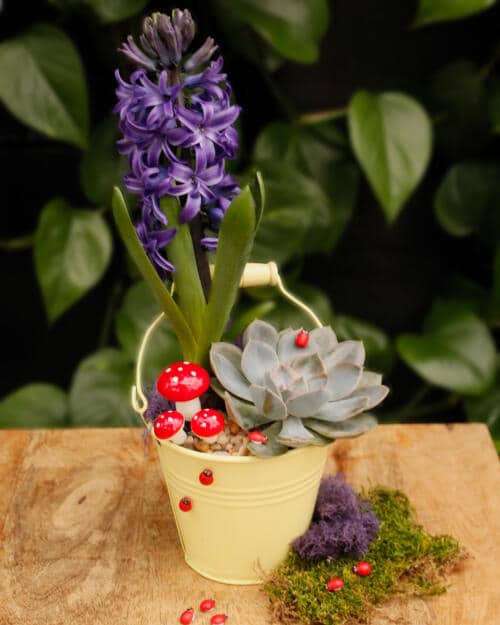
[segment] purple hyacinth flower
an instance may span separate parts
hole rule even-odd
[[[139,196],[140,216],[136,229],[144,249],[162,277],[173,269],[173,265],[165,258],[165,248],[175,235],[175,229],[168,228],[167,218],[161,209],[160,201],[163,196],[178,197],[181,207],[179,219],[182,224],[196,218],[207,231],[200,242],[204,249],[216,250],[217,234],[229,204],[241,190],[236,182],[225,170],[225,160],[237,157],[238,136],[234,126],[241,108],[231,103],[232,89],[223,70],[223,57],[211,60],[218,48],[210,37],[200,48],[190,55],[188,49],[194,37],[195,26],[189,11],[175,9],[170,17],[157,12],[145,19],[139,45],[130,36],[120,49],[137,68],[126,82],[116,71],[118,101],[114,110],[119,116],[119,126],[123,136],[118,143],[118,151],[128,158],[131,171],[124,179],[126,189]]]

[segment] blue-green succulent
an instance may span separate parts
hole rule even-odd
[[[363,344],[358,341],[338,341],[334,332],[329,326],[310,331],[308,343],[302,348],[296,345],[297,330],[289,329],[279,332],[270,324],[256,319],[247,329],[243,337],[243,350],[233,344],[218,342],[212,345],[210,353],[211,366],[216,377],[212,386],[220,396],[224,398],[228,416],[246,430],[260,429],[269,441],[265,445],[249,442],[249,451],[260,456],[270,456],[284,453],[291,448],[328,444],[334,439],[357,436],[373,428],[376,424],[375,416],[365,413],[380,403],[388,393],[388,388],[382,384],[380,374],[364,370],[365,352]]]

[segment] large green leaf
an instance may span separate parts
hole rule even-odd
[[[288,327],[312,329],[315,325],[310,316],[293,304],[279,295],[275,301],[275,306],[263,317],[280,330]],[[290,291],[302,301],[309,306],[325,325],[330,324],[333,318],[333,310],[328,296],[322,291],[316,287],[306,284],[292,284],[287,286]]]
[[[83,67],[76,49],[70,39],[56,27],[44,24],[39,24],[32,27],[24,34],[0,44],[0,99],[11,113],[22,122],[31,126],[51,138],[63,140],[81,147],[86,147],[88,138],[88,101],[87,90]]]
[[[455,20],[461,19],[483,11],[491,7],[495,4],[496,0],[419,0],[418,10],[415,20],[416,25],[423,25],[436,22]]]
[[[103,349],[89,356],[82,361],[75,372],[70,389],[70,412],[72,423],[77,427],[86,426],[98,427],[107,426],[126,426],[138,424],[138,418],[132,410],[130,402],[131,388],[133,381],[133,370],[130,360],[127,355],[117,349]]]
[[[496,81],[494,84],[488,97],[488,109],[490,122],[492,131],[496,134],[500,134],[500,81]]]
[[[135,363],[140,343],[145,332],[150,324],[160,311],[157,303],[152,295],[148,285],[142,281],[130,287],[126,294],[123,302],[115,318],[115,331],[120,344],[132,362]],[[159,373],[168,363],[180,360],[182,355],[178,341],[167,320],[165,320],[156,330],[148,346],[143,367],[143,381],[146,386],[152,383]]]
[[[250,254],[255,234],[256,220],[256,212],[253,198],[249,187],[245,187],[241,192],[231,203],[222,222],[215,260],[213,279],[208,303],[203,323],[203,329],[198,348],[196,361],[202,364],[206,363],[209,349],[212,343],[220,340],[235,302],[244,268]]]
[[[329,19],[328,0],[288,0],[284,2],[280,0],[224,0],[225,9],[231,12],[244,22],[251,26],[282,55],[294,61],[302,63],[311,63],[316,61],[319,55],[319,43],[328,26]]]
[[[390,339],[384,331],[376,326],[366,321],[347,316],[336,316],[332,324],[339,340],[359,340],[363,342],[366,350],[366,364],[369,369],[381,372],[388,372],[394,363],[395,353]]]
[[[431,384],[468,395],[477,395],[483,393],[492,382],[495,372],[495,344],[486,324],[472,313],[466,306],[453,302],[436,302],[425,324],[423,333],[419,335],[401,335],[397,341],[397,348],[404,361],[422,377]]]
[[[80,179],[83,190],[90,201],[99,204],[110,204],[113,187],[119,183],[128,169],[126,159],[118,154],[116,144],[119,135],[115,118],[108,118],[98,125],[91,138],[90,146],[83,156],[80,167]]]
[[[140,273],[147,283],[160,307],[167,317],[181,345],[184,358],[190,360],[195,358],[197,346],[194,337],[184,316],[148,258],[139,240],[131,219],[121,191],[115,186],[113,193],[112,205],[115,222],[122,239],[131,257]]]
[[[444,153],[455,160],[466,157],[479,151],[486,145],[489,140],[490,131],[484,77],[480,68],[470,61],[464,60],[454,62],[442,67],[432,76],[429,93],[430,99],[429,104],[436,122],[435,127],[436,144]]]
[[[467,416],[471,421],[485,423],[488,427],[492,436],[497,441],[497,447],[500,440],[500,371],[497,370],[496,381],[494,386],[490,388],[483,394],[477,397],[471,397],[467,398],[464,405]]]
[[[55,198],[45,205],[41,213],[35,236],[34,252],[36,273],[42,292],[49,321],[53,321],[69,308],[99,281],[106,270],[111,257],[112,241],[109,229],[100,213],[84,210],[77,210],[70,207],[63,198]]]
[[[177,297],[180,306],[196,340],[198,340],[202,329],[202,322],[206,307],[206,302],[198,270],[190,227],[188,223],[180,224],[179,219],[180,206],[177,198],[165,196],[161,201],[161,208],[167,217],[169,227],[176,228],[177,232],[175,238],[169,243],[168,250],[169,259],[175,266],[173,277]]]
[[[418,102],[409,96],[401,93],[390,93],[374,94],[359,90],[354,96],[349,105],[348,117],[351,143],[354,151],[384,211],[389,222],[394,221],[405,202],[422,179],[431,155],[432,141],[432,129],[428,115]]]
[[[100,18],[102,22],[107,23],[121,21],[138,13],[143,10],[148,3],[148,0],[86,0],[86,2]]]
[[[442,227],[450,234],[454,236],[467,236],[474,232],[481,224],[488,211],[500,211],[500,166],[492,163],[470,162],[464,162],[453,166],[447,173],[436,193],[434,200],[434,206],[437,218]]]
[[[57,386],[41,383],[34,383],[23,386],[11,393],[0,401],[0,428],[38,428],[61,427],[67,425],[68,403],[66,394]]]

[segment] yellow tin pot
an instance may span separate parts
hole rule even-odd
[[[187,564],[203,576],[227,584],[254,584],[262,582],[265,575],[282,562],[286,556],[291,541],[306,531],[310,522],[329,446],[311,446],[290,451],[283,455],[265,459],[252,456],[241,457],[204,454],[168,442],[157,446],[161,465],[168,489],[170,501]],[[200,475],[206,468],[212,472],[213,482],[207,486],[200,483]],[[178,504],[185,496],[190,500],[190,510],[182,511]]]

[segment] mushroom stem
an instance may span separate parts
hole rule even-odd
[[[190,421],[193,415],[201,409],[201,406],[199,398],[195,398],[187,401],[176,402],[176,408],[184,417],[186,421]]]
[[[180,445],[182,445],[185,441],[187,437],[186,432],[182,428],[177,434],[170,439],[173,443]]]

